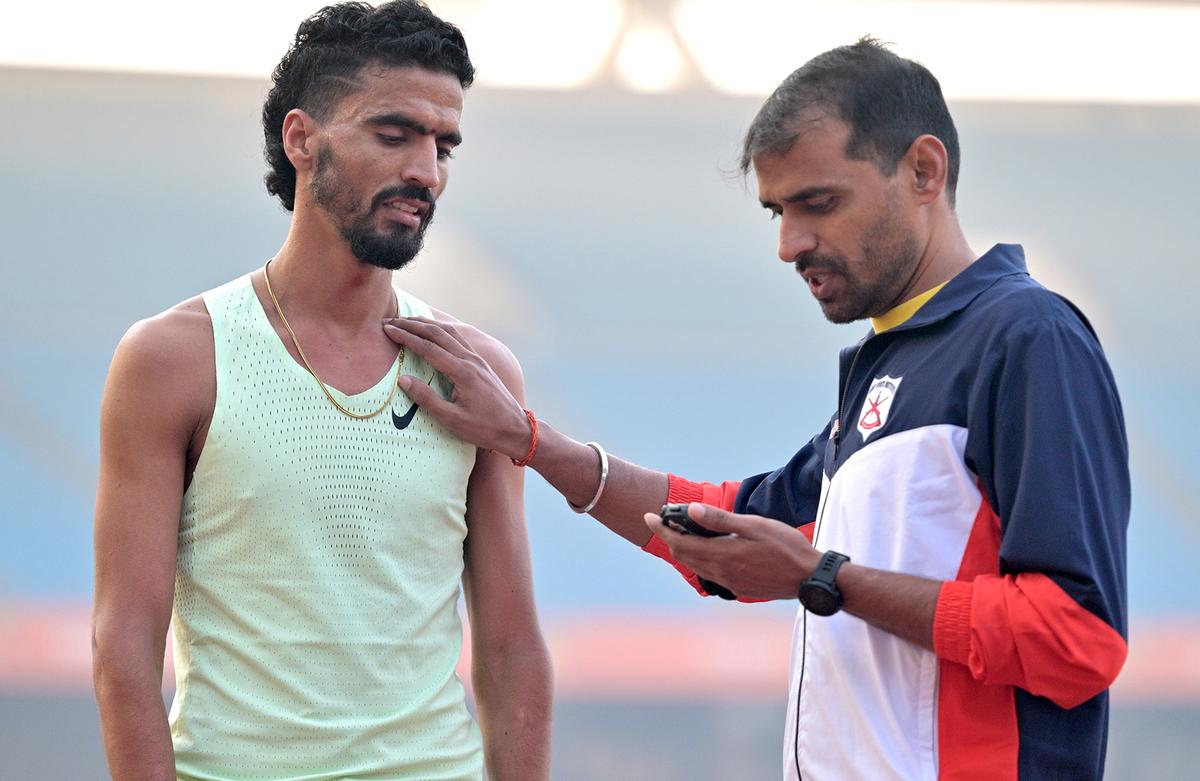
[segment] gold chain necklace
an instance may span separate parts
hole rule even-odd
[[[364,414],[356,413],[348,409],[336,400],[310,363],[292,328],[287,320],[272,288],[268,268],[274,257],[264,265],[264,275],[266,287],[276,312],[292,340],[297,350],[305,367],[318,383],[325,396],[342,413],[352,418],[360,420],[372,418],[380,414],[391,406],[397,391],[405,354],[405,347],[401,344],[397,362],[396,376],[393,381],[391,391],[386,401],[377,410]],[[399,303],[397,298],[396,313],[399,318]]]

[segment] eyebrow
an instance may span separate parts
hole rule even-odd
[[[840,188],[829,186],[817,186],[804,189],[791,194],[783,198],[784,203],[797,203],[825,195],[834,194],[841,192]],[[778,204],[768,201],[760,200],[760,204],[766,209],[778,208]]]
[[[367,124],[375,126],[389,126],[407,128],[421,135],[430,135],[434,132],[427,126],[409,117],[394,113],[388,113],[368,118]],[[458,131],[437,135],[436,140],[440,142],[446,142],[453,146],[459,146],[463,140],[462,136]]]

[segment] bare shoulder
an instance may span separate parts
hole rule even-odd
[[[202,413],[207,399],[215,396],[214,344],[211,319],[201,297],[196,296],[152,317],[136,322],[127,331],[116,348],[109,376],[109,390],[137,398],[169,399],[166,405],[176,412]]]
[[[503,342],[479,328],[438,309],[432,309],[435,321],[457,334],[477,353],[489,364],[496,373],[514,393],[524,385],[523,373],[519,362],[515,355]]]
[[[204,355],[211,357],[214,351],[211,319],[201,297],[196,296],[152,317],[134,323],[123,336],[117,348],[117,359],[135,363],[141,368],[189,373]]]

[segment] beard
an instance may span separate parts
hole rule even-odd
[[[899,216],[895,201],[890,198],[884,212],[863,236],[862,260],[853,266],[843,257],[814,251],[795,263],[796,269],[799,274],[810,269],[834,273],[844,280],[844,291],[834,298],[818,302],[826,319],[835,324],[843,324],[880,315],[892,308],[915,272],[920,259],[919,245],[914,235],[906,229]]]
[[[409,264],[421,250],[425,232],[433,217],[435,206],[431,191],[427,188],[412,184],[387,188],[375,194],[368,208],[363,209],[359,200],[341,177],[330,148],[326,145],[318,151],[315,173],[310,188],[314,202],[333,219],[354,256],[363,263],[390,270],[398,270]],[[428,206],[418,228],[414,229],[396,224],[386,229],[375,228],[376,212],[384,202],[396,198],[409,198],[424,201]]]

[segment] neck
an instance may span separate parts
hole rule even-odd
[[[330,226],[311,226],[297,216],[286,240],[270,265],[271,286],[289,317],[320,320],[330,326],[354,329],[366,326],[377,329],[381,319],[396,314],[392,288],[391,271],[363,263],[351,253],[345,240]]]
[[[925,243],[919,260],[912,276],[902,292],[893,303],[893,307],[901,304],[924,292],[947,282],[969,266],[978,257],[969,245],[956,219],[952,217],[935,227]]]

